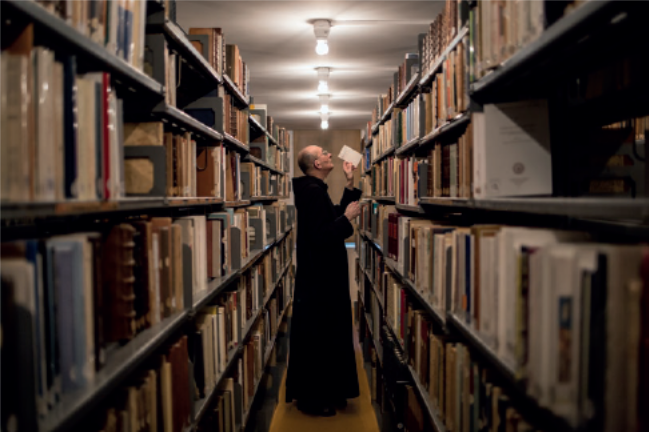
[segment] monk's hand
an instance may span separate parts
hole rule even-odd
[[[353,185],[354,171],[357,168],[351,163],[346,161],[344,162],[343,163],[343,170],[345,174],[347,182],[347,188],[353,189]]]
[[[345,211],[344,215],[348,218],[350,222],[360,215],[360,207],[358,201],[354,201],[348,205]]]

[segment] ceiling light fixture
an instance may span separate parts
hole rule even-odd
[[[316,20],[314,23],[314,32],[317,40],[316,51],[317,55],[326,55],[329,51],[327,39],[328,37],[331,25],[330,21],[326,20]]]
[[[329,100],[331,95],[327,94],[320,94],[319,97],[321,103],[321,107],[320,112],[323,113],[328,114],[329,112]]]
[[[322,112],[320,113],[321,117],[321,129],[325,130],[328,129],[329,125],[328,119],[329,117],[329,113],[324,113]]]
[[[326,67],[318,67],[316,69],[318,76],[318,93],[326,93],[329,91],[328,86],[328,80],[330,72],[330,68]]]

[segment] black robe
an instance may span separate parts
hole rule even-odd
[[[353,226],[344,214],[347,204],[360,199],[362,191],[345,189],[340,205],[334,206],[327,192],[328,186],[320,179],[310,176],[293,179],[297,220],[297,265],[293,313],[291,325],[289,360],[286,385],[286,401],[290,403],[293,399],[303,401],[329,403],[341,398],[354,398],[359,396],[359,389],[353,341],[352,308],[349,287],[347,253],[344,240],[353,234]]]

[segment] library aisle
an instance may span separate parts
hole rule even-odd
[[[286,373],[283,377],[279,397],[279,402],[274,414],[269,432],[295,432],[302,431],[319,432],[339,430],[346,431],[369,432],[378,432],[379,428],[372,404],[369,385],[366,372],[363,367],[363,357],[356,330],[354,328],[354,337],[356,352],[357,369],[361,394],[359,398],[349,400],[348,406],[343,410],[338,410],[335,416],[326,418],[307,415],[298,410],[294,402],[290,404],[285,403],[285,387]]]

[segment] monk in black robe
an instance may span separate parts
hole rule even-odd
[[[359,393],[353,338],[352,308],[349,288],[347,252],[344,240],[353,234],[354,229],[351,222],[361,213],[357,202],[362,192],[353,187],[353,165],[345,161],[343,166],[347,183],[340,205],[334,205],[327,191],[328,187],[324,181],[333,168],[331,155],[317,146],[308,146],[298,154],[298,163],[305,176],[293,179],[297,219],[297,269],[286,388],[286,403],[297,400],[299,410],[311,414],[325,416],[335,415],[335,408],[345,408],[348,399],[358,397]]]

